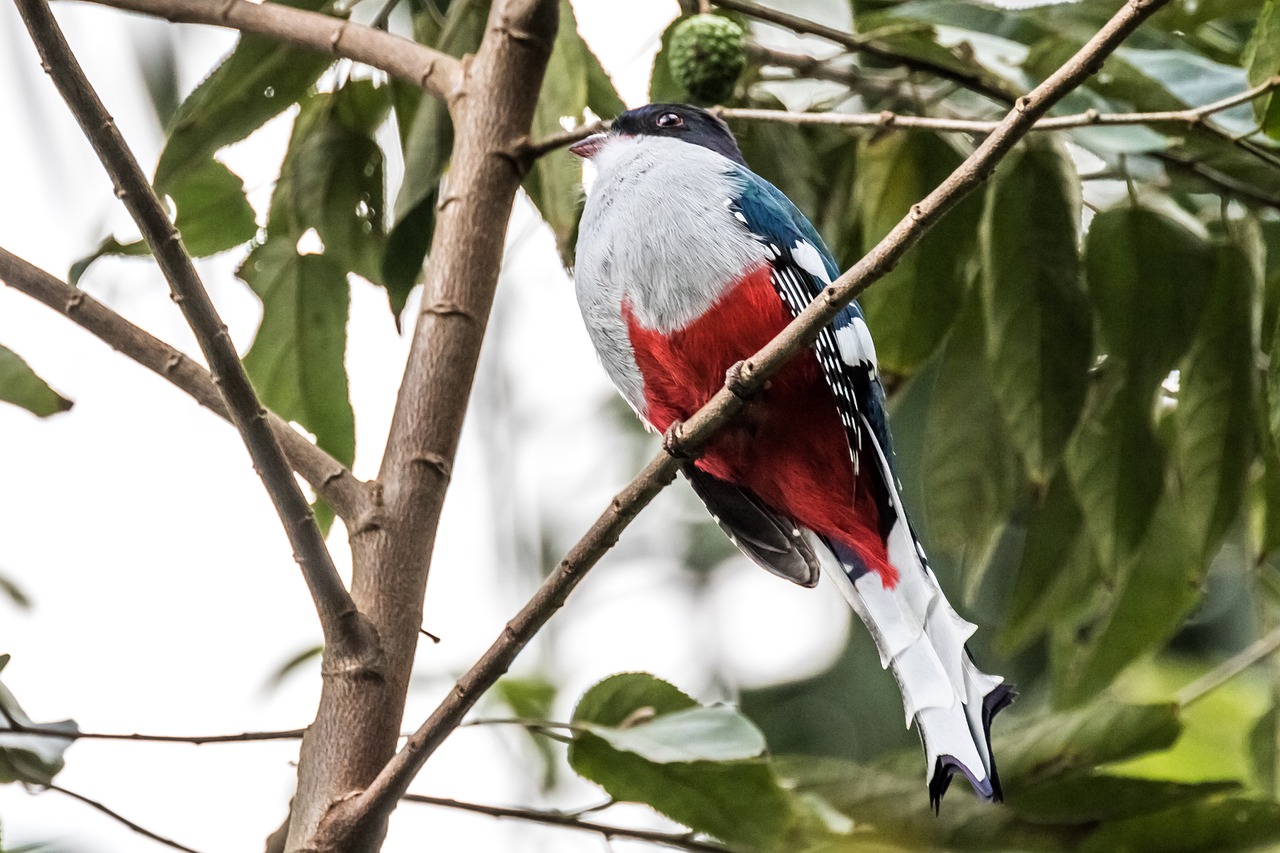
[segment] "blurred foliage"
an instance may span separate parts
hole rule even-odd
[[[903,495],[944,585],[982,628],[972,643],[977,658],[1021,685],[1023,700],[996,722],[995,745],[1008,804],[991,808],[956,790],[934,817],[895,688],[860,632],[828,673],[742,693],[741,711],[701,704],[668,683],[642,673],[615,676],[589,690],[574,710],[568,766],[619,800],[637,801],[739,850],[1045,850],[1222,851],[1280,844],[1275,687],[1245,691],[1238,681],[1183,706],[1167,700],[1187,681],[1280,623],[1280,361],[1271,361],[1280,326],[1280,98],[1275,91],[1199,122],[1080,127],[1032,136],[862,299],[888,379]],[[264,400],[344,462],[355,457],[354,423],[344,367],[351,273],[384,287],[396,319],[423,273],[454,136],[446,108],[411,85],[368,80],[323,56],[248,36],[176,110],[155,178],[191,251],[204,255],[250,244],[240,275],[263,302],[264,320],[245,361]],[[1057,68],[1115,12],[1115,0],[1022,4],[952,0],[851,0],[844,12],[879,55],[841,55],[819,80],[813,63],[747,67],[725,105],[992,119]],[[979,144],[972,134],[746,123],[735,124],[747,161],[808,213],[843,267],[860,257]],[[1054,112],[1179,110],[1233,95],[1280,74],[1280,0],[1174,0]],[[571,5],[561,1],[561,24],[534,124],[535,136],[617,113],[623,105],[597,58],[579,36]],[[214,155],[290,108],[294,128],[265,221],[255,220],[240,179]],[[394,22],[402,34],[460,57],[477,49],[489,8],[485,0],[405,0]],[[578,162],[560,150],[537,161],[524,186],[570,264],[582,202]],[[710,520],[689,520],[673,541],[701,589],[730,554]],[[545,721],[557,693],[553,681],[506,679],[496,694],[518,716]],[[9,351],[0,349],[0,398],[50,412],[65,402],[31,375],[2,371]],[[664,34],[649,88],[654,101],[686,98],[667,63],[674,23]],[[386,187],[383,144],[399,144],[407,175],[399,187]],[[142,247],[108,238],[75,272],[103,253],[138,254]]]

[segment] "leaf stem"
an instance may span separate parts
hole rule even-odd
[[[1175,694],[1175,701],[1181,708],[1185,708],[1224,685],[1249,668],[1280,650],[1280,627],[1276,627],[1244,649],[1185,686]]]

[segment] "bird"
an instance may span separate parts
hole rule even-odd
[[[892,670],[902,695],[908,727],[915,726],[925,750],[927,791],[935,813],[954,774],[963,774],[981,800],[1000,801],[1003,795],[990,742],[991,721],[1016,695],[1010,684],[977,668],[965,645],[977,627],[959,616],[948,602],[903,508],[874,343],[859,305],[851,301],[819,334],[815,343],[791,360],[681,471],[723,531],[758,566],[804,587],[813,587],[825,571],[869,631],[884,667]],[[738,365],[762,348],[840,274],[832,256],[812,224],[780,190],[751,170],[726,123],[698,106],[658,102],[623,112],[604,131],[585,137],[569,149],[594,166],[577,236],[574,286],[586,329],[608,376],[641,419],[677,450],[672,431],[718,392]]]

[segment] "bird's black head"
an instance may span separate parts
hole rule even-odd
[[[657,136],[674,138],[712,150],[742,165],[746,165],[742,154],[732,133],[724,122],[703,109],[685,104],[659,103],[640,107],[621,114],[612,122],[611,133],[635,136]]]

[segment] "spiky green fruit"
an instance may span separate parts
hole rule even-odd
[[[716,104],[728,98],[746,64],[745,33],[739,25],[725,17],[711,14],[699,14],[691,17],[678,24],[672,35],[669,50],[669,63],[674,78],[689,94],[692,100],[705,104]]]

